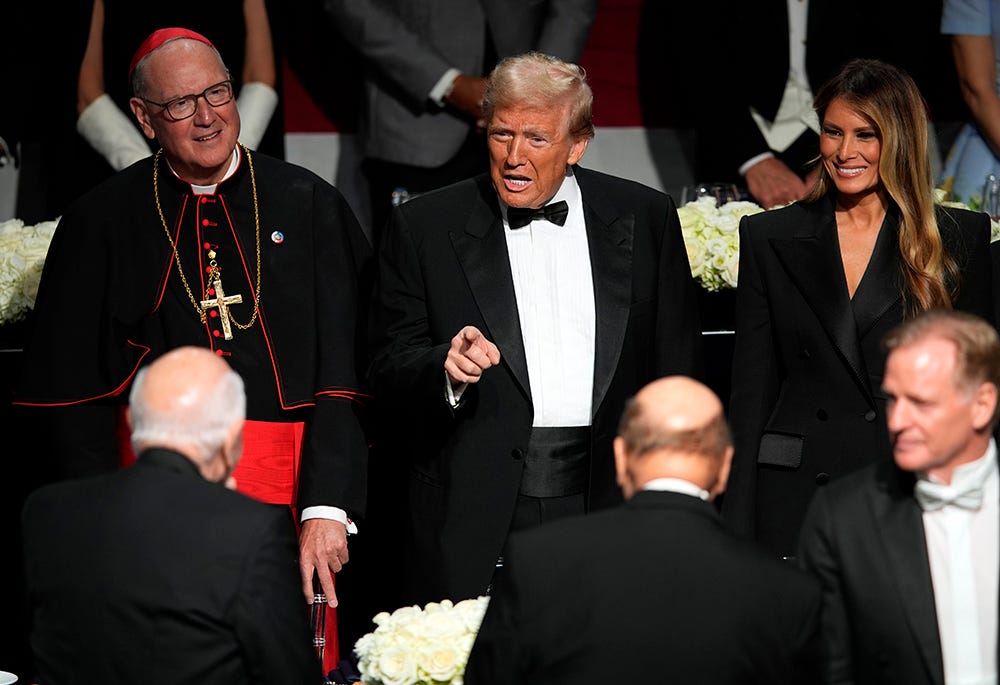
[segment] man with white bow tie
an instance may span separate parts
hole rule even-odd
[[[800,563],[824,583],[824,640],[827,649],[824,682],[987,685],[997,683],[998,584],[1000,580],[1000,500],[995,439],[1000,381],[1000,339],[992,325],[972,315],[956,311],[932,310],[898,326],[884,340],[888,355],[883,385],[887,398],[887,419],[895,462],[880,463],[848,476],[817,493],[800,534]]]

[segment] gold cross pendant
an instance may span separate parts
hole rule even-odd
[[[225,341],[233,339],[229,309],[228,305],[242,303],[242,295],[225,296],[221,282],[221,277],[217,271],[210,284],[215,292],[215,298],[202,300],[200,304],[203,310],[207,310],[211,308],[218,307]]]

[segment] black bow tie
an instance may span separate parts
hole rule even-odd
[[[569,211],[567,201],[558,201],[538,209],[528,208],[508,207],[507,214],[508,223],[511,229],[517,229],[528,225],[533,219],[543,219],[561,226],[565,224]]]

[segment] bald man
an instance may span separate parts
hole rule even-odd
[[[59,482],[39,489],[27,499],[22,518],[27,580],[33,619],[31,640],[36,672],[33,683],[96,682],[108,685],[146,682],[211,685],[322,682],[320,664],[313,651],[308,606],[302,599],[294,525],[286,512],[235,492],[231,474],[240,456],[246,403],[242,379],[220,357],[203,347],[178,347],[139,371],[131,390],[128,413],[137,461],[132,467],[103,476]]]
[[[483,622],[468,661],[465,684],[523,683],[572,684],[609,679],[617,682],[726,683],[815,683],[820,595],[818,584],[798,569],[769,557],[750,543],[734,538],[723,526],[711,500],[723,491],[733,449],[721,402],[710,389],[689,377],[673,376],[651,382],[627,402],[614,445],[617,479],[626,499],[624,505],[585,516],[563,519],[513,535]]]

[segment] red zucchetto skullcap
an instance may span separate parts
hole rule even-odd
[[[133,55],[129,70],[129,83],[131,84],[132,77],[137,64],[148,54],[170,40],[178,38],[187,38],[202,42],[214,48],[213,44],[204,36],[194,31],[179,27],[170,27],[156,30],[146,38]]]

